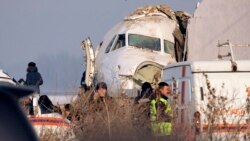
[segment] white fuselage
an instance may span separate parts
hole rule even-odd
[[[170,19],[166,16],[158,15],[152,16],[146,16],[138,18],[131,20],[125,20],[119,23],[113,28],[108,32],[104,38],[103,43],[98,47],[96,51],[95,64],[95,78],[96,82],[102,81],[106,82],[110,91],[109,92],[110,95],[116,95],[120,93],[128,93],[133,97],[135,93],[134,90],[140,86],[143,82],[147,81],[153,84],[154,82],[153,78],[156,73],[161,73],[162,68],[168,64],[175,62],[174,45],[174,41],[173,32],[176,26],[176,21]],[[147,66],[150,66],[149,69],[143,70],[141,71],[145,74],[139,76],[137,74],[140,70],[140,69]]]

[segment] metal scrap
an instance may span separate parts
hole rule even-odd
[[[183,54],[185,43],[186,32],[188,21],[191,16],[191,15],[185,12],[181,11],[173,11],[168,5],[164,4],[165,5],[148,6],[140,7],[138,8],[127,17],[124,19],[129,20],[131,20],[142,17],[143,16],[150,16],[154,14],[160,14],[158,13],[165,15],[170,19],[176,21],[177,23],[176,29],[175,29],[173,34],[175,39],[176,58],[176,61],[181,61],[186,59],[182,57],[186,56]]]

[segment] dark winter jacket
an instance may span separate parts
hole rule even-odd
[[[39,86],[43,84],[43,80],[40,73],[39,74],[38,70],[36,66],[29,66],[27,69],[26,79],[25,84],[28,86],[32,86],[36,89],[38,93],[40,93]]]

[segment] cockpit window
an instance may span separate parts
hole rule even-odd
[[[140,48],[145,48],[150,49],[156,51],[160,51],[161,49],[160,42],[160,38],[151,37],[142,35],[134,34],[129,34],[128,37],[128,43],[130,46],[134,46]]]
[[[170,42],[171,41],[164,40],[164,52],[170,54],[174,57],[175,57],[175,54],[174,43]]]
[[[112,51],[120,48],[124,46],[125,46],[125,34],[120,34],[119,36],[118,34],[118,39],[116,41],[112,50]]]
[[[108,53],[110,50],[115,39],[116,35],[115,35],[110,42],[107,47],[105,51],[105,53]]]

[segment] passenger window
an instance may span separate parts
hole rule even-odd
[[[117,41],[116,41],[114,46],[112,50],[112,51],[120,48],[124,46],[125,46],[125,34],[121,34],[120,36],[119,34]]]
[[[116,35],[115,35],[110,42],[107,47],[105,51],[105,53],[108,53],[110,50],[115,39]]]

